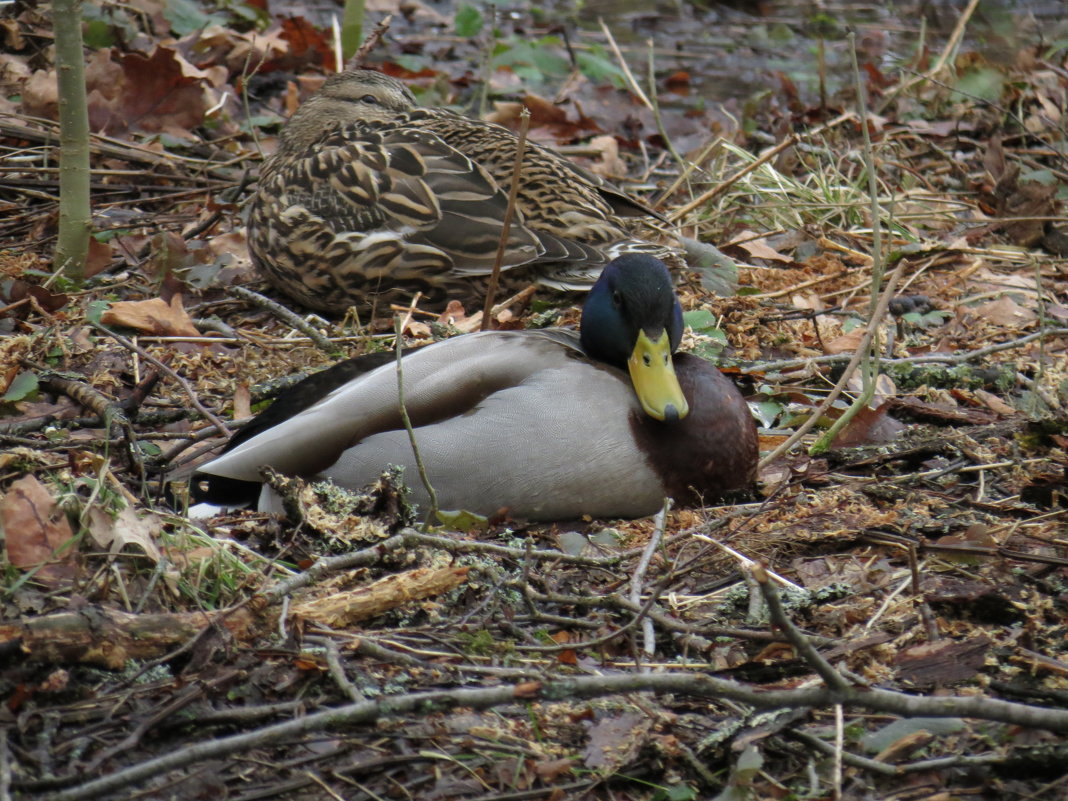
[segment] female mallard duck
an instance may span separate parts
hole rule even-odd
[[[517,137],[505,128],[440,109],[417,108],[413,94],[399,81],[374,71],[358,70],[329,76],[319,92],[299,108],[283,129],[278,150],[264,161],[249,215],[248,242],[254,263],[278,289],[310,308],[336,313],[365,302],[407,302],[417,289],[431,302],[479,299],[497,253],[518,144]],[[588,290],[605,262],[623,252],[650,252],[680,268],[684,263],[680,250],[642,240],[658,234],[651,226],[655,213],[548,149],[528,141],[502,272],[524,267],[523,276],[560,290]]]
[[[606,267],[585,301],[579,333],[563,330],[488,332],[460,336],[413,351],[402,359],[405,400],[422,460],[442,509],[463,509],[489,515],[505,507],[515,518],[559,520],[581,517],[636,517],[656,512],[666,495],[690,503],[751,482],[758,453],[755,426],[744,399],[734,385],[711,364],[691,354],[673,354],[682,334],[681,310],[667,268],[656,258],[634,253],[616,258]],[[238,435],[224,454],[198,469],[209,475],[206,499],[223,502],[216,489],[233,486],[214,477],[258,483],[263,465],[290,475],[326,477],[345,487],[358,488],[373,482],[388,464],[404,465],[415,503],[426,504],[427,496],[416,476],[414,456],[399,414],[396,367],[386,364],[366,372],[359,356],[299,384]]]

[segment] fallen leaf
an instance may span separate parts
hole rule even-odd
[[[1037,315],[1034,311],[1019,304],[1010,295],[1005,295],[996,300],[974,307],[973,311],[981,317],[998,325],[1014,328],[1022,327],[1037,320]]]
[[[862,328],[858,327],[849,332],[838,337],[826,343],[825,348],[826,353],[830,355],[855,352],[860,343],[864,337],[866,331]]]
[[[235,390],[233,398],[234,418],[238,420],[252,416],[251,405],[251,397],[248,383],[243,381],[238,384]]]
[[[176,294],[169,305],[160,298],[141,301],[126,301],[114,303],[100,318],[105,325],[117,325],[136,329],[145,333],[164,336],[200,336],[200,332],[196,329],[181,302],[181,296]]]
[[[93,130],[116,134],[132,129],[154,132],[163,131],[180,138],[189,139],[196,128],[203,123],[206,111],[217,103],[220,96],[212,88],[225,78],[226,70],[222,66],[201,70],[190,63],[175,46],[157,45],[147,56],[143,53],[114,53],[103,51],[90,61],[86,69],[90,124]]]
[[[739,248],[745,251],[750,257],[760,259],[767,261],[776,261],[786,263],[792,263],[793,259],[779,252],[768,245],[765,238],[751,239],[741,242],[732,242],[731,246]]]
[[[627,166],[620,157],[618,143],[615,137],[611,135],[603,135],[592,138],[589,142],[589,146],[600,153],[600,158],[591,168],[592,172],[604,176],[625,176],[627,172]]]
[[[865,406],[858,411],[849,422],[836,436],[833,443],[834,447],[853,447],[866,444],[876,444],[892,441],[905,429],[905,425],[887,414],[887,405],[875,409]]]
[[[1017,410],[995,395],[982,389],[977,389],[972,392],[976,399],[989,409],[999,414],[1007,416],[1013,416],[1017,414]]]
[[[71,544],[74,535],[69,522],[50,491],[31,474],[12,483],[0,502],[0,523],[3,529],[8,562],[15,567],[24,570],[44,564],[36,576],[44,580],[56,579],[72,575],[71,565],[74,554]]]
[[[584,757],[586,767],[607,774],[629,763],[637,754],[641,746],[645,742],[652,727],[652,719],[646,715],[632,712],[613,717],[605,717],[590,727]]]
[[[109,268],[113,260],[112,244],[101,242],[90,236],[86,262],[84,268],[84,276],[87,278],[98,274]]]
[[[143,517],[139,517],[132,506],[127,506],[115,518],[97,505],[89,510],[88,518],[89,532],[94,544],[112,554],[122,552],[128,544],[137,546],[154,562],[158,562],[162,556],[155,542],[155,536],[163,526],[157,515],[149,513]]]

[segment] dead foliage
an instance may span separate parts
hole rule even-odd
[[[836,399],[804,440],[762,466],[759,487],[733,505],[672,510],[663,521],[589,521],[538,527],[506,518],[420,533],[393,474],[359,496],[293,481],[286,519],[247,511],[190,521],[181,478],[293,378],[349,355],[392,347],[392,315],[401,313],[408,345],[479,326],[481,312],[454,304],[442,315],[411,307],[331,321],[255,301],[236,287],[263,288],[246,254],[241,206],[262,154],[276,147],[278,127],[334,64],[327,24],[300,6],[142,2],[87,5],[86,73],[92,129],[94,241],[84,289],[50,270],[57,219],[56,98],[48,7],[16,2],[0,21],[0,517],[4,532],[0,651],[0,797],[33,798],[819,798],[1062,797],[1068,700],[1066,344],[1065,217],[1068,56],[1038,19],[984,40],[974,6],[924,5],[936,43],[861,22],[857,41],[880,204],[871,208],[847,41],[832,28],[692,6],[627,19],[631,30],[654,38],[652,88],[638,67],[649,55],[612,25],[633,75],[626,76],[599,27],[551,27],[529,10],[478,25],[470,5],[450,16],[408,1],[369,60],[412,84],[425,102],[478,110],[485,75],[489,115],[508,126],[529,108],[532,134],[656,205],[688,235],[717,245],[738,264],[738,296],[713,295],[706,270],[684,277],[685,348],[718,361],[752,399],[765,456],[790,438],[840,379],[847,399],[865,392],[861,369],[841,372],[869,333],[881,358],[869,401],[820,453],[806,449],[849,405]],[[500,327],[576,322],[569,300],[525,293],[495,309]],[[901,268],[883,319],[868,320],[879,294],[872,229],[881,226],[886,274]],[[781,54],[819,47],[825,82],[789,78]],[[396,9],[367,2],[369,23]]]

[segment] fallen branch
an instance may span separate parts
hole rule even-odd
[[[946,696],[942,697],[911,696],[898,692],[866,688],[769,690],[711,677],[702,673],[663,673],[592,677],[484,688],[412,693],[332,708],[246,733],[204,741],[53,794],[52,801],[76,801],[131,787],[164,772],[315,733],[343,729],[405,714],[427,714],[455,708],[482,709],[540,700],[552,702],[645,692],[686,695],[699,698],[740,703],[763,709],[800,708],[823,708],[839,704],[845,708],[895,714],[907,717],[968,717],[1068,734],[1068,711],[1036,707],[981,697]]]

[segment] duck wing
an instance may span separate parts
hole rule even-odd
[[[387,123],[361,122],[338,127],[299,153],[280,153],[265,164],[249,218],[249,248],[258,266],[282,289],[313,308],[333,308],[332,295],[360,295],[376,291],[379,285],[410,282],[431,287],[447,285],[459,275],[490,273],[496,256],[508,196],[486,170],[432,132],[395,127]],[[587,250],[526,227],[521,211],[513,219],[502,265],[505,270],[545,258],[569,260],[584,258]]]
[[[384,431],[403,430],[398,401],[396,368],[389,363],[339,384],[290,417],[282,411],[289,402],[285,393],[275,402],[281,422],[252,434],[218,457],[200,467],[198,472],[244,481],[261,482],[260,469],[267,465],[285,474],[309,476],[320,473],[336,462],[344,451],[368,437]],[[489,332],[470,334],[421,348],[402,358],[406,408],[413,425],[418,428],[468,413],[492,393],[520,384],[531,374],[556,367],[582,355],[576,333],[567,331]],[[299,384],[289,392],[304,392]]]

